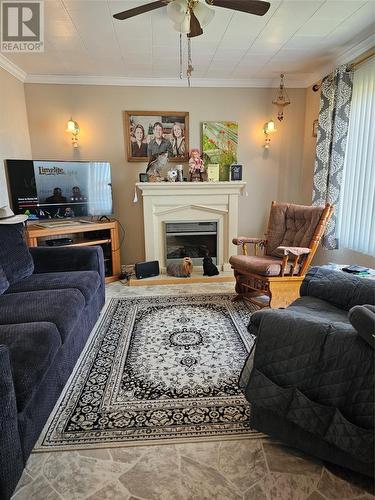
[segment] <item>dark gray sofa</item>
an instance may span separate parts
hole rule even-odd
[[[249,331],[256,335],[256,342],[241,374],[240,385],[252,406],[251,415],[251,426],[256,429],[312,455],[370,476],[374,476],[374,378],[375,280],[358,277],[339,271],[316,267],[310,270],[301,286],[301,297],[285,309],[267,309],[256,312],[251,316]]]
[[[68,248],[34,248],[29,252],[22,239],[22,224],[5,227],[0,225],[0,290],[4,292],[0,296],[0,498],[4,500],[10,497],[20,477],[28,457],[76,362],[99,315],[104,302],[104,270],[102,249],[98,247]]]

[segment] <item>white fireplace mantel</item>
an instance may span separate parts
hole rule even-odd
[[[143,202],[145,250],[146,261],[158,260],[162,269],[165,269],[165,223],[179,221],[213,221],[218,223],[218,262],[220,270],[230,271],[229,257],[236,253],[236,248],[232,243],[232,239],[238,235],[238,198],[246,186],[246,182],[237,181],[229,182],[184,182],[136,183],[137,188],[142,192]]]

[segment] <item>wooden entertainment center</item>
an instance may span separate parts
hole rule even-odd
[[[47,240],[57,240],[63,238],[68,238],[73,241],[65,245],[57,245],[60,246],[88,246],[97,245],[102,246],[104,255],[105,267],[106,283],[118,280],[121,271],[120,260],[120,244],[118,230],[118,222],[114,220],[107,222],[82,222],[68,221],[60,220],[62,221],[41,222],[35,223],[29,222],[26,229],[27,241],[29,247],[49,246]]]

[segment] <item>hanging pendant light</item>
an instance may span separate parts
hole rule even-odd
[[[272,103],[278,107],[278,112],[277,117],[280,122],[284,120],[284,115],[283,111],[285,107],[291,103],[287,92],[284,86],[284,74],[280,74],[280,83],[279,87],[278,92],[275,97],[272,101]]]

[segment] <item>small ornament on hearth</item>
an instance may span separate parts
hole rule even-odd
[[[200,152],[198,149],[192,149],[190,153],[189,163],[189,167],[190,181],[203,181],[203,174],[205,171],[203,160],[201,159]]]

